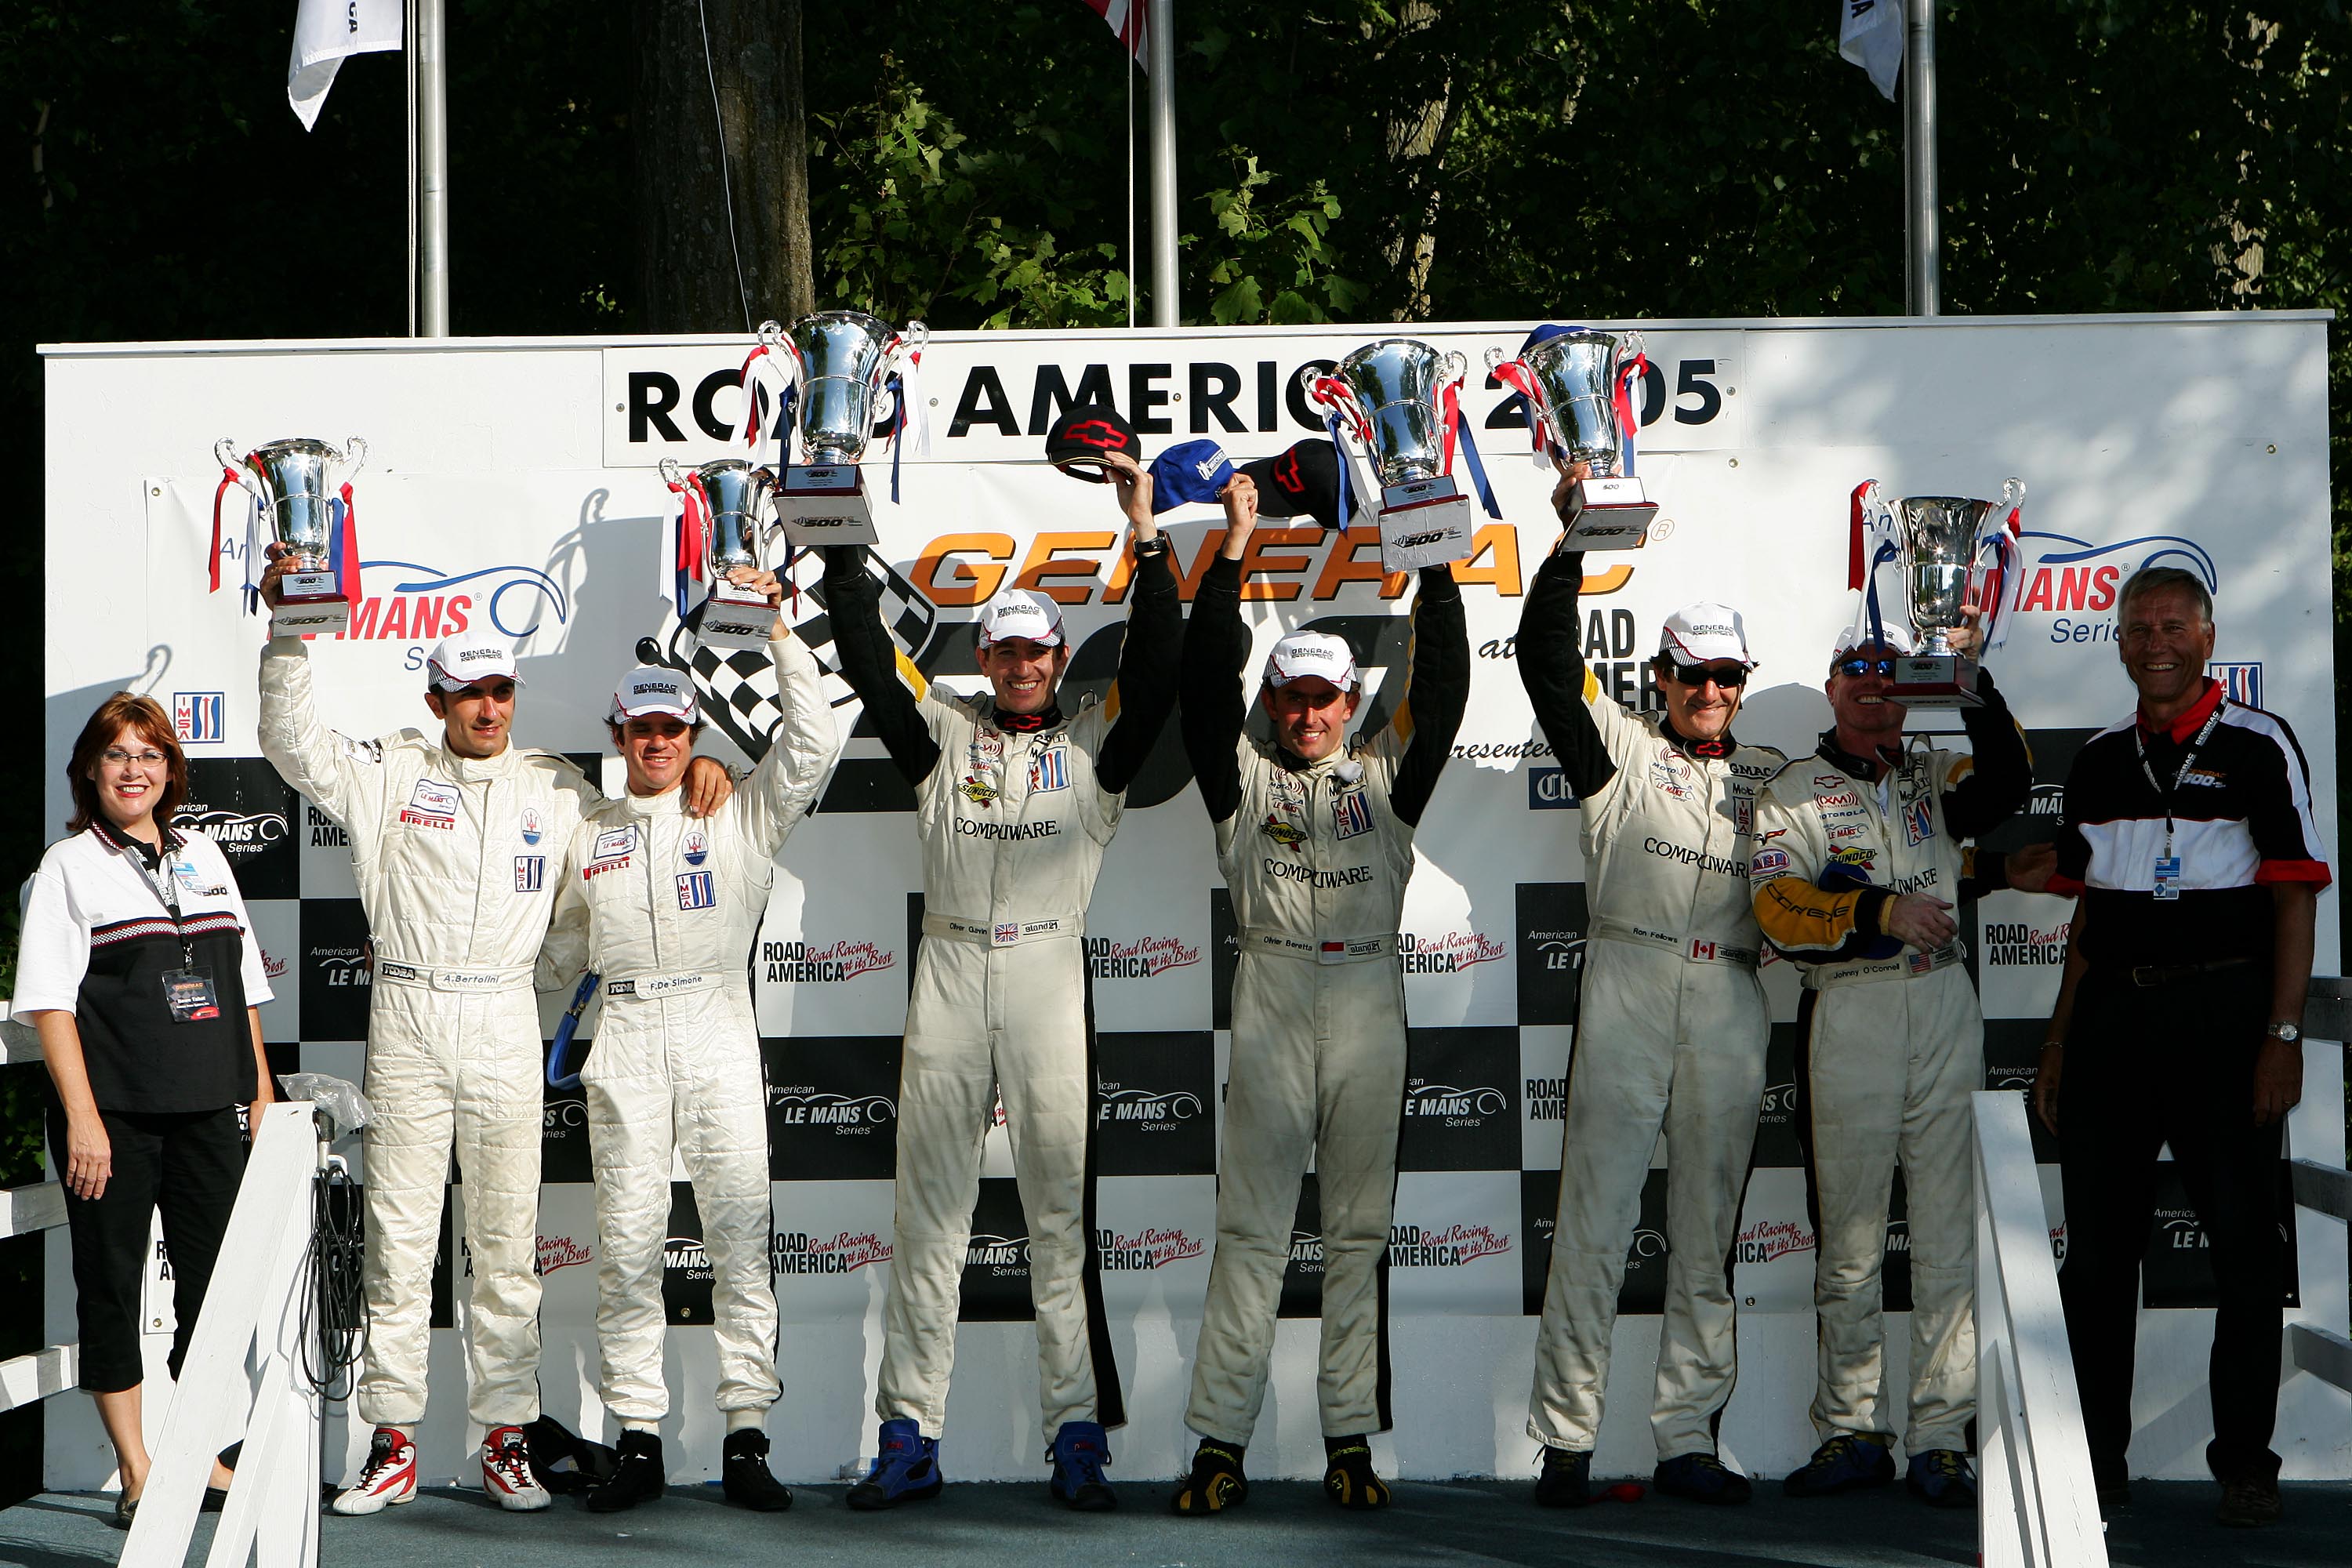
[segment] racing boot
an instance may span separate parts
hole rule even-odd
[[[1661,1492],[1699,1502],[1718,1505],[1738,1505],[1749,1501],[1753,1487],[1747,1477],[1723,1465],[1716,1454],[1701,1452],[1679,1456],[1661,1462],[1654,1470],[1653,1480]]]
[[[938,1458],[938,1440],[923,1436],[915,1419],[897,1417],[880,1424],[877,1457],[866,1478],[849,1489],[844,1500],[851,1510],[867,1511],[889,1509],[903,1501],[925,1500],[938,1496],[944,1483]]]
[[[1934,1507],[1957,1509],[1975,1507],[1978,1495],[1964,1455],[1957,1450],[1933,1449],[1909,1457],[1906,1487],[1911,1494]]]
[[[1334,1502],[1350,1510],[1368,1510],[1386,1507],[1391,1500],[1389,1486],[1373,1471],[1367,1436],[1326,1437],[1327,1468],[1322,1489]]]
[[[587,1510],[601,1513],[623,1512],[642,1503],[659,1500],[666,1491],[666,1477],[661,1441],[656,1433],[625,1429],[617,1445],[618,1463],[610,1479],[586,1495]]]
[[[1893,1480],[1895,1470],[1888,1443],[1874,1436],[1843,1432],[1821,1444],[1806,1465],[1786,1477],[1783,1483],[1785,1495],[1798,1498],[1817,1497],[1884,1485]]]
[[[755,1427],[729,1432],[724,1442],[722,1477],[723,1493],[730,1502],[754,1511],[782,1511],[793,1506],[793,1493],[772,1475],[768,1464],[770,1443],[765,1432]]]
[[[534,1511],[549,1508],[552,1499],[531,1469],[527,1440],[520,1426],[497,1426],[487,1432],[479,1452],[484,1490],[509,1511]]]
[[[1108,1511],[1116,1509],[1116,1497],[1103,1472],[1111,1460],[1104,1428],[1096,1422],[1066,1421],[1060,1426],[1047,1454],[1054,1467],[1049,1487],[1054,1498],[1076,1511]]]
[[[1591,1451],[1577,1451],[1546,1444],[1542,1457],[1542,1466],[1533,1495],[1538,1505],[1551,1507],[1583,1507],[1591,1501],[1590,1475]]]
[[[331,1510],[340,1516],[362,1516],[376,1513],[387,1507],[412,1502],[416,1495],[416,1455],[414,1442],[399,1429],[379,1426],[373,1436],[368,1457],[358,1478],[331,1500]]]
[[[1172,1500],[1172,1510],[1181,1515],[1195,1516],[1213,1514],[1245,1502],[1249,1491],[1243,1468],[1244,1446],[1222,1444],[1205,1437],[1198,1443],[1190,1473]]]

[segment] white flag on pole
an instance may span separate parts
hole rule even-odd
[[[404,32],[403,0],[301,0],[294,31],[288,90],[290,105],[306,130],[312,129],[343,58],[358,53],[401,50]]]
[[[1865,69],[1874,86],[1890,100],[1894,99],[1903,59],[1905,31],[1902,0],[1839,0],[1842,15],[1840,54],[1843,58]]]

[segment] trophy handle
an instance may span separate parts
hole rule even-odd
[[[240,456],[237,452],[233,438],[225,436],[216,441],[214,449],[215,458],[225,468],[234,471],[239,468],[241,461]]]
[[[1641,356],[1645,354],[1645,340],[1640,329],[1631,329],[1625,333],[1620,357],[1621,364],[1627,356]]]
[[[1469,366],[1468,357],[1458,351],[1448,351],[1444,361],[1446,377],[1450,382],[1459,384],[1465,380]]]
[[[343,479],[346,483],[363,468],[369,448],[368,444],[362,437],[353,436],[347,438],[343,455],[344,461],[348,464]]]
[[[657,470],[666,482],[672,486],[682,486],[684,482],[682,468],[675,458],[665,456],[659,459],[656,465]]]
[[[1490,373],[1496,370],[1510,357],[1505,350],[1498,346],[1490,344],[1484,352],[1483,360],[1487,369]]]
[[[783,340],[783,329],[777,321],[772,319],[761,321],[754,333],[759,343],[772,350],[781,345]]]
[[[2000,504],[2000,510],[2004,512],[2020,508],[2026,494],[2026,483],[2020,478],[2012,476],[2004,479],[2002,499]]]
[[[921,320],[910,320],[900,333],[900,353],[909,357],[919,356],[928,345],[929,329]]]

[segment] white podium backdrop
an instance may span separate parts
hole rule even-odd
[[[60,764],[90,707],[119,687],[151,692],[180,717],[194,764],[190,820],[231,848],[278,992],[262,1014],[279,1065],[361,1076],[366,936],[339,830],[279,784],[254,743],[259,621],[205,588],[215,437],[366,437],[372,461],[356,481],[364,589],[351,635],[313,647],[327,719],[354,735],[424,724],[422,658],[443,630],[487,620],[523,640],[520,739],[600,764],[604,702],[638,641],[685,657],[668,599],[669,499],[652,465],[721,456],[737,411],[738,339],[100,346],[47,350],[46,743],[53,829],[68,813]],[[2031,816],[1995,843],[2046,835],[2073,748],[2132,701],[2111,649],[2114,586],[2147,560],[2189,565],[2217,589],[2220,660],[2235,690],[2297,725],[2332,843],[2335,789],[2323,317],[2252,314],[2174,318],[1653,323],[1640,471],[1663,511],[1647,549],[1591,558],[1585,607],[1594,664],[1634,704],[1663,614],[1701,596],[1742,607],[1761,664],[1738,732],[1801,753],[1825,723],[1824,657],[1853,611],[1843,582],[1850,487],[1994,495],[2005,475],[2026,478],[2026,604],[1994,666],[2035,743],[2040,785]],[[1424,823],[1403,928],[1412,1047],[1391,1272],[1397,1427],[1382,1459],[1408,1476],[1526,1472],[1525,1398],[1558,1181],[1561,1103],[1586,918],[1577,828],[1511,664],[1524,584],[1557,531],[1508,395],[1475,376],[1465,399],[1508,521],[1482,523],[1465,579],[1475,683],[1453,764]],[[783,1398],[770,1419],[782,1474],[824,1479],[866,1452],[889,1262],[895,1095],[920,884],[907,795],[870,735],[856,735],[817,813],[789,843],[751,966],[767,1062]],[[1005,583],[1060,600],[1078,646],[1072,679],[1098,685],[1112,669],[1126,597],[1113,497],[1043,465],[1042,432],[1071,395],[1108,396],[1141,426],[1149,450],[1207,434],[1241,461],[1320,432],[1290,391],[1297,369],[1378,335],[1370,330],[941,335],[924,366],[934,455],[907,461],[879,552],[901,576],[893,628],[923,668],[969,689],[974,606]],[[1190,1447],[1181,1418],[1213,1237],[1215,1128],[1224,1082],[1230,919],[1171,723],[1106,863],[1087,939],[1100,1039],[1100,1261],[1132,1422],[1112,1443],[1128,1479],[1172,1473]],[[1810,1451],[1811,1247],[1795,1136],[1794,973],[1773,965],[1774,1051],[1738,1259],[1744,1378],[1722,1425],[1728,1457],[1770,1475]],[[1000,1133],[976,1215],[945,1462],[951,1478],[1040,1476],[1024,1228]],[[2156,1474],[2201,1474],[2210,1285],[2195,1222],[2175,1188],[2149,1251],[2135,1464]],[[595,1232],[582,1104],[549,1094],[541,1226],[546,1408],[594,1434]],[[1403,584],[1383,585],[1370,541],[1269,522],[1248,604],[1261,645],[1303,623],[1349,635],[1379,683],[1402,647]],[[1993,1086],[2029,1084],[2069,910],[2063,900],[2002,893],[1968,913]],[[672,1478],[716,1473],[708,1266],[681,1181],[669,1247]],[[1663,1260],[1663,1144],[1632,1247],[1601,1470],[1643,1469]],[[1309,1178],[1255,1469],[1318,1473],[1312,1366],[1320,1245]],[[428,1475],[470,1474],[459,1350],[466,1257],[445,1247],[436,1277],[435,1395],[422,1435]],[[2285,1386],[2279,1436],[2290,1477],[2352,1474],[2346,1399],[2298,1374]],[[2344,1231],[2303,1215],[2295,1317],[2346,1326]],[[49,1483],[97,1485],[107,1454],[86,1402],[66,1399],[49,1421]],[[2294,1152],[2341,1160],[2339,1056],[2315,1048]],[[1196,506],[1166,516],[1187,592],[1218,546],[1220,513]],[[767,681],[703,661],[705,688],[755,730]],[[1518,343],[1521,327],[1442,325],[1420,334],[1470,356]],[[1907,1304],[1906,1229],[1898,1200],[1886,1247],[1889,1307]],[[50,1243],[49,1332],[73,1332],[62,1236]],[[339,1414],[330,1446],[358,1456],[366,1433]],[[1889,1319],[1891,1386],[1903,1388],[1903,1318]],[[2336,952],[2335,900],[2323,901],[2321,952]],[[822,640],[822,607],[803,595],[795,612]],[[868,486],[887,498],[888,459],[868,462]]]

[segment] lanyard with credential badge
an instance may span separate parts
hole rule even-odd
[[[2173,809],[2173,800],[2214,731],[2227,701],[2217,700],[2211,713],[2190,742],[2168,788],[2158,780],[2147,754],[2143,727],[2136,721],[2132,728],[2138,762],[2144,775],[2165,812],[2165,839],[2163,852],[2155,863],[2152,893],[2158,901],[2177,901],[2180,895],[2181,866],[2175,850],[2176,828]]]
[[[185,929],[174,875],[175,862],[171,853],[158,853],[163,873],[159,877],[135,847],[127,852],[136,870],[167,912],[182,953],[182,968],[165,973],[163,979],[166,1001],[174,1021],[183,1023],[215,1019],[221,1016],[209,971],[196,966]]]

